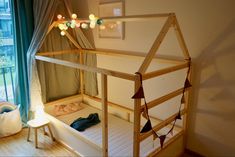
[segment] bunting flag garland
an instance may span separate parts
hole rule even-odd
[[[141,85],[137,92],[136,92],[134,96],[132,96],[132,99],[135,99],[144,98],[144,93],[142,85]]]
[[[150,119],[146,122],[146,123],[142,129],[140,133],[144,133],[149,131],[152,130],[152,127]]]
[[[162,135],[159,137],[160,141],[161,148],[163,148],[163,145],[166,138],[166,135]]]
[[[184,85],[184,88],[188,88],[192,86],[189,80],[188,79],[187,77]]]
[[[183,93],[181,100],[181,104],[184,104],[185,102],[185,98]]]
[[[173,132],[175,125],[176,121],[182,119],[181,116],[181,108],[182,104],[185,104],[185,93],[186,89],[192,86],[188,78],[189,76],[191,62],[191,58],[188,59],[189,63],[189,67],[188,69],[186,78],[184,84],[183,93],[181,99],[180,105],[179,107],[179,111],[175,118],[171,128],[165,135],[158,136],[157,132],[152,128],[152,126],[150,118],[148,112],[148,108],[144,92],[142,81],[142,74],[138,72],[135,73],[140,76],[140,86],[138,90],[132,97],[132,99],[144,99],[145,107],[143,112],[142,115],[147,121],[144,126],[140,132],[141,133],[143,133],[148,132],[152,130],[153,137],[153,141],[154,140],[158,138],[160,139],[160,144],[162,149],[163,148],[164,142],[168,134],[171,134],[173,137]]]
[[[148,119],[148,114],[146,110],[147,109],[145,109],[142,114],[142,116],[146,119]]]
[[[160,138],[159,137],[155,131],[153,130],[152,129],[153,136],[153,140],[155,140],[156,138]]]
[[[181,120],[182,118],[181,119],[181,115],[180,110],[178,114],[175,118]]]

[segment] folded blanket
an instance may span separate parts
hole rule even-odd
[[[83,118],[81,117],[75,120],[70,126],[79,131],[83,131],[88,128],[99,123],[100,122],[99,118],[98,113],[94,113],[90,114],[87,118]]]
[[[54,106],[53,115],[55,116],[59,116],[69,114],[80,110],[84,108],[79,104],[81,103],[73,102],[75,103],[65,104],[56,105]]]

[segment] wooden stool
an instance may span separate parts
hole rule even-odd
[[[28,129],[28,134],[27,141],[29,141],[30,135],[30,129],[33,128],[35,132],[35,148],[38,148],[38,144],[37,133],[37,129],[41,128],[42,127],[43,127],[44,135],[48,135],[47,134],[45,130],[45,126],[47,126],[50,133],[50,135],[53,142],[54,140],[54,138],[51,130],[49,125],[50,121],[46,119],[34,119],[27,122],[29,128]]]

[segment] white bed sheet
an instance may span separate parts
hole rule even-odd
[[[109,155],[112,156],[132,156],[133,146],[133,123],[131,123],[127,121],[110,114],[109,113],[108,119],[108,123],[109,145],[108,143],[109,151]],[[88,105],[82,103],[81,105],[84,107],[82,110],[66,115],[56,117],[56,118],[65,123],[69,125],[75,120],[80,117],[84,117],[84,118],[88,117],[89,114],[94,113],[98,113],[99,115],[100,121],[101,119],[101,111],[95,108]],[[101,123],[98,124],[93,126],[89,128],[82,132],[77,131],[78,134],[83,137],[101,147],[102,145],[102,128]],[[140,156],[145,156],[153,150],[160,146],[159,141],[158,139],[154,141],[152,140],[152,136],[141,142],[140,151]],[[50,114],[53,112],[53,106],[51,105],[46,108],[46,112]],[[164,128],[166,129],[161,129],[159,133],[163,133],[169,130],[169,128]],[[167,137],[166,141],[169,139]],[[175,130],[174,135],[176,132]]]

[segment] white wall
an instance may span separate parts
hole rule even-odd
[[[234,0],[177,0],[125,0],[125,9],[126,15],[145,14],[158,13],[175,12],[177,16],[189,50],[193,60],[194,69],[193,98],[190,110],[190,116],[187,146],[190,149],[206,156],[222,156],[235,155],[235,115],[235,73],[233,72],[235,55],[235,14],[234,10],[235,2]],[[144,23],[126,23],[126,36],[125,40],[111,39],[100,39],[97,34],[97,30],[93,31],[95,44],[97,48],[105,48],[120,49],[145,52],[148,51],[157,33],[156,29],[160,26],[154,22]],[[136,64],[129,64],[124,60],[120,60],[114,61],[106,57],[98,56],[98,66],[109,66],[113,68],[135,71],[141,61],[135,60]],[[162,54],[179,55],[177,45],[175,45],[175,39],[171,39],[172,35],[167,36],[167,41],[160,50]],[[90,13],[98,14],[98,0],[88,0],[86,1],[80,1],[79,5],[87,6]],[[161,93],[164,86],[163,83],[156,83],[152,91],[148,85],[145,90],[150,90],[149,93]],[[123,102],[123,95],[118,95],[114,92],[109,97],[119,103],[128,104],[132,102]],[[129,97],[132,91],[125,90],[117,85],[111,89],[116,88],[123,91],[124,96]],[[177,87],[181,83],[173,80],[170,85]],[[172,78],[177,76],[180,81],[183,73],[174,74]],[[115,82],[118,80],[110,80]],[[126,86],[134,86],[130,84]],[[160,80],[165,80],[165,77]]]

